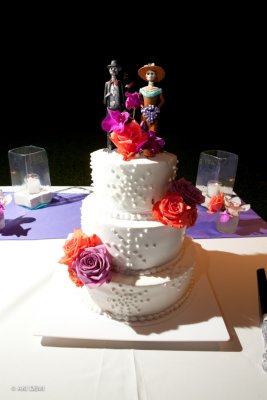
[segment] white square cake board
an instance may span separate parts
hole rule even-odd
[[[86,339],[89,348],[96,341],[101,348],[101,340],[105,348],[115,345],[127,346],[127,342],[144,342],[145,346],[152,342],[157,343],[160,348],[160,343],[195,342],[224,342],[230,339],[229,334],[220,311],[208,278],[205,274],[200,275],[195,282],[189,296],[177,310],[158,320],[128,324],[92,312],[82,300],[81,288],[76,287],[69,278],[66,266],[58,265],[56,269],[38,314],[38,319],[34,335],[52,338],[77,339]]]

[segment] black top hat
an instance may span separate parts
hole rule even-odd
[[[107,68],[113,67],[117,67],[120,71],[121,70],[121,66],[118,64],[117,60],[112,60],[110,65],[107,66]]]

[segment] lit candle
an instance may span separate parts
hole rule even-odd
[[[220,193],[222,185],[222,183],[216,180],[209,180],[207,186],[207,194],[210,198],[211,197],[218,195]]]
[[[26,178],[26,182],[27,188],[29,194],[35,194],[40,192],[41,190],[41,186],[39,178],[40,177],[36,174],[28,174]]]

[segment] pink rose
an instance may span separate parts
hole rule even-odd
[[[105,283],[109,283],[111,279],[111,258],[109,253],[104,245],[99,245],[97,246],[84,249],[74,261],[71,268],[76,271],[77,276],[80,281],[84,283],[87,287],[94,288],[100,286]]]

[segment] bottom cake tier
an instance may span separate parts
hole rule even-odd
[[[177,308],[187,297],[193,284],[193,274],[195,266],[195,259],[193,245],[191,239],[185,238],[182,248],[177,257],[167,264],[160,266],[153,270],[154,272],[149,271],[149,274],[145,272],[128,275],[113,271],[111,283],[92,289],[85,286],[82,288],[83,294],[83,299],[93,311],[110,317],[116,319],[126,321],[142,321],[154,319],[161,317]]]

